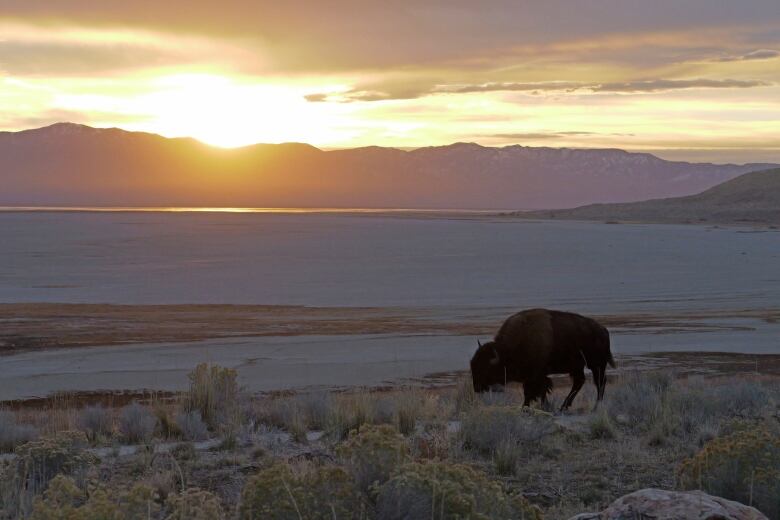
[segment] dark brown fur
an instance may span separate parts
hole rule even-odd
[[[552,374],[569,374],[573,382],[572,389],[560,408],[568,408],[585,381],[585,366],[592,371],[598,401],[602,401],[606,379],[606,364],[616,367],[610,349],[609,332],[593,319],[572,313],[543,309],[530,309],[510,316],[500,328],[493,341],[479,346],[471,361],[471,370],[475,392],[481,392],[512,381],[524,384],[524,406],[538,398],[544,402],[548,393],[552,390],[552,382],[547,375]]]

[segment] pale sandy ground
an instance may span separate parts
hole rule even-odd
[[[114,213],[0,213],[0,341],[0,400],[44,395],[61,390],[181,389],[187,385],[186,373],[199,362],[208,361],[238,368],[240,379],[250,390],[376,384],[466,368],[477,338],[488,339],[506,316],[520,309],[540,306],[576,311],[599,318],[614,332],[614,350],[618,355],[688,350],[771,354],[780,352],[780,245],[775,234],[694,226],[606,225],[590,223],[520,221],[514,218],[427,218],[407,216]]]
[[[104,348],[61,349],[26,353],[0,358],[0,394],[3,400],[43,396],[54,390],[73,391],[141,389],[182,390],[187,386],[187,374],[198,362],[210,362],[238,369],[242,386],[252,392],[319,386],[330,387],[378,385],[440,371],[461,370],[467,365],[474,339],[462,336],[410,336],[363,335],[359,336],[308,336],[213,340],[204,342],[149,344]]]
[[[0,341],[6,344],[0,359],[0,401],[44,397],[55,392],[144,390],[177,391],[187,388],[187,374],[201,361],[236,368],[242,385],[251,392],[322,387],[372,386],[432,381],[430,376],[466,370],[478,338],[488,339],[508,310],[499,309],[417,309],[315,308],[238,306],[124,306],[27,304],[0,306],[0,319],[4,320]],[[670,351],[701,351],[764,354],[780,354],[780,326],[777,311],[712,311],[686,314],[598,316],[613,331],[613,349],[624,368],[658,363],[644,355]],[[697,361],[686,363],[686,370],[696,369]],[[754,370],[749,362],[739,370]]]

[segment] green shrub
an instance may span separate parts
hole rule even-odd
[[[43,497],[37,497],[29,520],[138,520],[155,518],[159,510],[159,506],[154,503],[152,490],[148,486],[137,484],[129,490],[118,493],[114,492],[110,493],[103,489],[98,489],[87,495],[72,479],[60,475],[53,479]]]
[[[756,427],[741,430],[726,436],[716,438],[709,442],[695,455],[685,460],[679,468],[679,488],[684,489],[701,489],[711,494],[754,506],[771,518],[780,519],[780,434],[767,428]]]
[[[359,519],[365,518],[365,506],[362,502],[352,479],[343,469],[333,466],[322,466],[309,468],[296,474],[286,464],[277,464],[251,477],[247,482],[242,493],[238,516],[242,520],[331,520],[335,518],[340,520]]]
[[[97,462],[97,458],[85,451],[87,440],[83,432],[62,432],[52,437],[48,437],[19,446],[15,450],[16,458],[6,470],[2,477],[3,491],[2,503],[6,511],[25,517],[31,510],[34,497],[46,490],[51,480],[59,474],[71,476],[80,484],[84,482],[89,466]]]
[[[379,489],[376,512],[378,520],[392,520],[433,518],[444,520],[512,520],[521,519],[538,520],[542,518],[540,511],[531,506],[521,497],[506,494],[499,483],[489,480],[485,474],[464,465],[432,461],[420,463],[411,463],[401,468],[399,472]]]
[[[603,407],[591,415],[588,422],[589,434],[592,439],[614,439],[616,436],[616,430],[608,414]]]
[[[170,512],[165,520],[220,520],[226,518],[218,498],[210,492],[196,488],[192,488],[186,490],[179,495],[172,496],[169,501],[169,506]]]
[[[72,518],[78,518],[75,511],[78,506],[86,501],[86,495],[83,490],[78,487],[73,480],[64,476],[60,475],[53,478],[42,498],[40,497],[36,498],[31,516],[31,520],[68,520]]]
[[[189,374],[190,388],[185,406],[188,412],[199,411],[202,419],[213,431],[222,428],[232,429],[238,420],[239,399],[239,390],[236,371],[216,365],[209,366],[205,363],[201,363]]]
[[[359,488],[370,495],[374,495],[376,488],[387,480],[395,469],[409,460],[409,448],[405,439],[390,425],[367,425],[359,432],[352,431],[348,440],[338,448],[338,452]]]

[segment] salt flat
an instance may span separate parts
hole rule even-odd
[[[780,307],[780,234],[746,229],[674,225],[607,225],[596,223],[518,221],[511,218],[446,218],[333,214],[53,213],[0,213],[0,302],[170,303],[287,304],[337,306],[543,306],[569,308],[591,313],[664,309],[755,308]]]
[[[44,350],[22,348],[0,358],[0,400],[38,396],[61,390],[180,389],[186,385],[186,374],[197,362],[210,361],[237,368],[243,385],[254,391],[321,386],[374,385],[466,368],[477,337],[488,337],[508,312],[538,305],[603,316],[613,331],[614,352],[621,354],[692,350],[752,353],[780,353],[777,312],[780,307],[780,234],[747,229],[668,225],[606,225],[597,223],[531,222],[499,217],[323,214],[0,213],[0,302],[4,303],[0,342],[46,346]],[[39,307],[46,302],[130,305],[105,311],[104,305],[75,313],[70,306]],[[161,304],[231,304],[218,310],[148,307]]]
[[[382,334],[364,335],[309,335],[278,337],[224,338],[193,342],[153,343],[101,347],[50,349],[0,357],[0,400],[23,399],[46,396],[54,392],[83,391],[155,390],[170,391],[185,390],[188,384],[187,375],[200,361],[214,363],[237,369],[242,386],[252,392],[320,387],[373,386],[404,383],[435,373],[464,371],[476,346],[475,337],[468,335]],[[613,335],[614,350],[621,366],[624,356],[635,354],[682,351],[779,354],[777,326],[754,320],[742,320],[741,325],[752,325],[754,330],[726,330],[659,334],[648,332],[622,330]]]

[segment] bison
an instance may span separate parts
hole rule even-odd
[[[597,389],[597,402],[602,400],[606,381],[606,365],[616,367],[610,350],[609,331],[593,319],[573,313],[543,309],[531,309],[514,314],[505,321],[492,341],[484,344],[478,343],[479,347],[470,361],[473,384],[475,392],[483,392],[513,382],[523,383],[525,407],[538,397],[544,405],[548,393],[552,391],[552,382],[548,374],[569,374],[573,383],[571,390],[561,406],[561,410],[568,408],[585,382],[584,368],[588,367],[592,372],[594,383]]]

